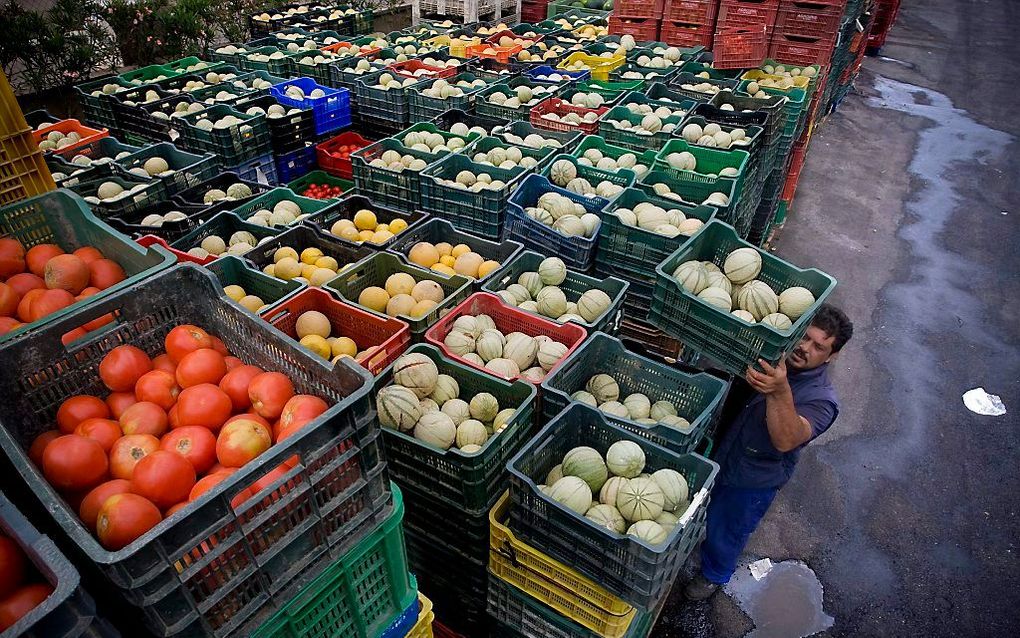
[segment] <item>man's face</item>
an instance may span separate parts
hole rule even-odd
[[[832,346],[835,340],[835,336],[830,336],[823,330],[815,326],[809,326],[803,338],[790,353],[787,359],[788,366],[798,370],[807,370],[815,368],[829,361],[832,355]]]

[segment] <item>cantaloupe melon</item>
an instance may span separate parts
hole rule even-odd
[[[666,541],[668,535],[665,529],[658,523],[653,520],[641,520],[631,525],[627,530],[627,535],[636,537],[644,541],[653,546],[660,545]]]
[[[804,287],[794,286],[787,289],[780,293],[779,298],[779,311],[786,315],[790,320],[795,321],[801,316],[815,303],[816,299],[811,291]]]
[[[698,297],[704,300],[708,303],[724,311],[729,312],[732,307],[732,303],[731,296],[723,289],[711,287],[707,287],[698,293]]]
[[[602,503],[594,504],[585,514],[585,517],[599,525],[619,534],[623,534],[626,528],[626,522],[615,506]]]
[[[645,455],[640,445],[632,441],[617,441],[610,446],[606,454],[606,464],[610,472],[614,475],[630,479],[636,477],[641,474],[645,466]]]
[[[654,520],[663,511],[664,495],[653,479],[649,478],[638,477],[632,479],[618,490],[616,506],[625,519],[632,522],[643,520]]]
[[[456,439],[457,428],[452,419],[442,412],[430,412],[421,416],[414,428],[414,437],[420,440],[443,450],[447,450],[452,446]]]
[[[436,364],[428,357],[421,353],[408,353],[398,358],[393,365],[393,376],[394,382],[411,390],[416,394],[418,399],[424,398],[430,395],[436,387],[439,372]]]
[[[469,403],[463,400],[458,398],[446,401],[441,407],[440,411],[449,416],[456,426],[471,418]]]
[[[682,263],[674,270],[673,275],[680,285],[693,294],[698,294],[708,286],[708,272],[702,263],[694,260]]]
[[[471,417],[483,422],[491,422],[499,411],[499,404],[497,398],[490,393],[482,392],[475,395],[471,400],[469,404]]]
[[[659,487],[664,496],[663,510],[673,511],[682,502],[687,501],[689,494],[689,486],[684,476],[675,470],[667,468],[663,468],[652,473],[652,478]]]
[[[577,302],[577,313],[590,323],[597,321],[610,307],[612,300],[607,293],[598,289],[589,289],[583,293]]]
[[[587,483],[579,477],[573,476],[564,476],[553,485],[548,488],[547,495],[552,499],[580,515],[584,515],[592,506],[592,491]]]
[[[585,481],[593,493],[599,491],[608,478],[608,470],[600,453],[593,448],[586,446],[578,446],[567,452],[562,461],[562,470],[565,477],[570,476],[578,477]]]
[[[609,478],[603,485],[599,493],[599,500],[603,503],[615,506],[617,496],[619,489],[627,483],[629,479],[619,476],[614,476]]]
[[[780,331],[784,331],[788,330],[792,327],[792,323],[789,317],[782,313],[772,313],[765,316],[761,319],[760,323],[771,326]]]
[[[779,302],[778,297],[768,284],[759,280],[753,280],[743,285],[737,297],[737,301],[740,308],[750,313],[758,321],[767,315],[777,312]]]
[[[385,387],[378,392],[376,403],[380,421],[383,426],[403,431],[407,431],[413,428],[421,416],[418,397],[414,392],[399,385],[391,385]]]
[[[620,394],[619,386],[614,378],[606,374],[596,374],[589,379],[586,385],[585,389],[600,403],[608,401],[614,401],[618,399]]]
[[[734,283],[742,284],[756,278],[760,272],[762,265],[762,256],[755,248],[743,247],[730,252],[724,261],[723,270],[728,278]]]

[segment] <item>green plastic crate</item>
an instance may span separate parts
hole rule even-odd
[[[622,279],[610,276],[603,279],[568,269],[565,280],[558,286],[565,294],[569,302],[576,302],[585,291],[595,289],[605,292],[611,301],[606,311],[594,321],[574,321],[584,327],[588,332],[601,331],[613,334],[618,333],[623,311],[623,302],[630,284]],[[482,286],[482,290],[495,294],[518,282],[520,275],[525,272],[537,272],[540,263],[547,257],[532,251],[523,251],[496,273],[492,279]],[[532,311],[537,316],[549,318]]]
[[[225,105],[216,105],[192,114],[185,115],[178,119],[180,123],[181,142],[188,150],[213,153],[219,157],[222,165],[233,166],[259,158],[270,152],[270,138],[269,129],[264,115],[249,115]],[[230,114],[243,122],[226,128],[214,128],[208,131],[195,125],[200,119],[209,119],[215,122]]]
[[[549,165],[555,154],[555,149],[550,146],[537,149],[520,144],[513,144],[495,136],[486,136],[479,139],[463,153],[474,161],[476,156],[481,153],[487,154],[491,150],[498,148],[506,149],[512,147],[516,148],[521,151],[522,157],[529,157],[537,161],[537,166],[528,172],[534,172]]]
[[[300,196],[305,189],[313,184],[325,184],[342,187],[345,195],[354,190],[355,186],[353,181],[343,179],[332,175],[321,170],[317,170],[309,172],[305,175],[294,180],[287,184],[288,188]],[[335,201],[335,198],[331,198],[325,201]]]
[[[785,91],[769,87],[760,87],[760,90],[771,96],[787,97],[787,101],[784,106],[783,137],[791,140],[796,137],[802,123],[806,119],[807,109],[810,103],[807,92],[800,88],[792,88]],[[742,80],[737,90],[741,95],[748,95],[747,86],[751,81]]]
[[[54,243],[69,252],[90,245],[121,265],[127,277],[124,281],[45,317],[0,336],[0,343],[25,336],[53,321],[74,313],[84,307],[136,284],[152,275],[173,265],[176,261],[173,255],[159,246],[143,248],[96,217],[82,199],[67,189],[59,189],[0,208],[0,236],[18,239],[26,249],[42,243]]]
[[[376,638],[417,599],[417,587],[408,569],[402,522],[404,515],[403,497],[398,487],[391,483],[394,504],[393,513],[355,547],[339,558],[293,598],[283,604],[283,608],[251,634],[252,638],[289,638],[299,636],[342,636],[346,638]]]
[[[640,124],[644,116],[632,112],[625,106],[614,106],[599,119],[599,135],[607,142],[614,145],[624,147],[640,153],[650,149],[657,151],[671,139],[671,133],[660,131],[651,135],[639,135],[631,129],[617,129],[610,121],[629,121],[633,128]],[[663,124],[671,123],[678,127],[682,121],[684,116],[673,116],[661,119]]]
[[[613,145],[600,136],[589,135],[585,137],[577,148],[569,154],[577,158],[584,157],[586,151],[594,149],[606,157],[610,157],[618,162],[623,155],[631,154],[635,156],[636,160],[634,171],[637,176],[653,169],[656,152],[655,150],[636,151],[632,149]],[[644,169],[636,168],[643,165]]]
[[[164,184],[167,196],[171,197],[206,180],[215,176],[218,172],[218,159],[215,155],[189,153],[176,148],[172,143],[164,142],[143,148],[115,162],[127,170],[144,166],[146,160],[157,156],[166,160],[172,173],[168,175],[157,175],[152,177]]]
[[[437,347],[425,343],[412,346],[405,352],[425,355],[435,363],[440,373],[452,376],[458,383],[461,398],[467,401],[476,394],[486,392],[496,397],[501,410],[511,408],[515,411],[506,422],[506,429],[490,436],[478,453],[464,453],[455,447],[444,451],[414,437],[412,433],[383,428],[389,472],[394,481],[425,493],[465,513],[466,517],[484,516],[506,488],[506,462],[534,432],[536,423],[537,393],[535,386],[524,381],[509,382],[445,357]],[[392,383],[392,365],[378,376],[375,387],[377,391]]]
[[[606,170],[580,163],[575,155],[561,154],[552,158],[540,174],[551,180],[552,165],[561,160],[568,162],[574,166],[577,178],[584,178],[594,187],[603,182],[607,182],[623,188],[631,187],[636,181],[637,177],[633,170],[625,168],[618,168],[614,170]],[[609,198],[597,195],[587,197],[605,206],[616,196]],[[560,186],[566,188],[565,184]]]
[[[245,221],[258,210],[265,209],[272,211],[277,204],[284,200],[289,200],[297,204],[302,214],[311,215],[325,208],[331,204],[326,201],[305,197],[298,195],[292,190],[286,187],[277,187],[236,207],[228,209]],[[291,225],[300,224],[301,220],[293,222]]]
[[[620,340],[602,332],[596,332],[543,381],[543,416],[547,423],[572,401],[571,394],[584,389],[587,382],[593,375],[603,373],[611,375],[619,383],[621,399],[632,393],[643,393],[653,402],[667,400],[678,408],[679,415],[690,422],[689,428],[681,429],[663,424],[648,425],[609,414],[607,419],[625,429],[675,452],[682,453],[694,451],[703,436],[718,420],[728,387],[728,382],[704,372],[689,372],[627,351]]]
[[[717,209],[717,217],[725,221],[729,219],[735,208],[737,202],[735,190],[736,186],[735,180],[728,178],[718,178],[715,183],[710,184],[699,182],[680,182],[672,175],[655,169],[644,174],[636,186],[651,194],[655,194],[654,185],[663,184],[669,188],[671,192],[682,197],[684,201],[676,203],[701,204],[708,205]],[[725,205],[717,204],[705,204],[709,195],[720,191],[729,198],[729,203]],[[668,201],[677,201],[669,197],[663,197]]]
[[[636,81],[618,82],[591,80],[576,83],[570,93],[571,96],[574,92],[591,93],[597,93],[603,97],[607,105],[615,106],[618,101],[625,95],[631,91],[640,89],[644,83],[640,80]],[[564,95],[562,99],[569,99],[569,95]]]
[[[614,211],[619,208],[632,209],[641,202],[649,202],[666,210],[675,209],[682,211],[686,217],[694,217],[706,223],[715,217],[717,211],[710,206],[683,204],[654,195],[638,188],[628,188],[608,207],[603,215],[596,256],[596,270],[601,273],[611,273],[626,280],[651,285],[655,283],[655,267],[686,242],[689,238],[682,235],[671,238],[638,227],[624,224],[616,215]]]
[[[745,151],[736,149],[728,150],[695,145],[683,139],[675,138],[666,143],[656,156],[655,170],[661,171],[672,176],[679,182],[693,182],[714,185],[724,178],[718,177],[722,171],[728,168],[736,170],[737,174],[730,177],[735,183],[732,196],[739,198],[743,190],[750,155]],[[697,162],[695,170],[682,170],[671,167],[668,159],[671,154],[685,152],[693,154]],[[716,177],[711,177],[713,173]]]
[[[271,310],[307,287],[304,283],[294,280],[286,281],[272,277],[258,270],[251,268],[249,264],[237,256],[227,255],[209,263],[206,267],[216,276],[223,287],[230,285],[240,285],[248,295],[258,296],[265,304],[258,314]],[[230,299],[231,303],[237,303]]]
[[[364,289],[373,286],[383,287],[387,278],[394,273],[401,272],[411,275],[416,281],[429,280],[439,283],[444,292],[444,298],[433,310],[424,316],[415,318],[405,315],[398,315],[397,318],[407,322],[415,339],[419,342],[427,329],[441,318],[442,311],[454,307],[466,298],[471,292],[471,279],[458,275],[449,276],[406,263],[396,255],[389,253],[375,253],[363,259],[346,270],[339,276],[326,284],[324,288],[334,291],[349,302],[373,313],[381,314],[357,303],[359,296]]]
[[[357,192],[370,197],[380,204],[395,208],[421,208],[422,197],[421,172],[408,169],[398,171],[371,165],[372,160],[380,159],[387,150],[394,150],[403,155],[409,155],[426,163],[426,168],[441,160],[445,155],[424,152],[419,150],[406,148],[397,139],[386,138],[356,151],[350,155],[354,180]]]
[[[482,137],[476,132],[470,132],[465,135],[459,135],[443,129],[430,122],[417,122],[393,137],[402,143],[406,136],[411,133],[438,134],[444,138],[444,145],[449,145],[453,139],[458,139],[465,144],[462,149],[469,146]],[[451,152],[457,152],[456,149]]]
[[[227,242],[232,234],[239,231],[249,231],[258,241],[267,237],[273,237],[280,233],[280,229],[273,229],[249,223],[243,220],[234,213],[228,211],[224,211],[219,213],[170,245],[171,248],[187,253],[191,248],[199,247],[204,239],[211,236],[218,236]]]
[[[92,201],[86,200],[99,215],[105,218],[128,215],[168,199],[165,184],[157,179],[141,177],[131,173],[123,172],[78,182],[69,186],[70,190],[83,198],[95,198],[101,185],[106,182],[112,182],[122,186],[122,197],[105,201],[96,199]]]
[[[515,77],[499,83],[488,86],[475,94],[475,111],[480,115],[497,118],[509,121],[529,121],[531,110],[549,98],[558,96],[563,87],[554,83],[537,81],[527,77]],[[514,108],[488,102],[488,97],[493,94],[499,92],[510,97],[514,96],[517,88],[522,86],[534,88],[540,86],[555,89],[551,92],[543,93],[541,99],[534,104]]]
[[[639,66],[636,63],[628,62],[612,71],[609,75],[609,80],[617,82],[630,81],[638,78],[629,78],[624,74],[631,73],[640,73],[644,82],[648,83],[655,82],[669,83],[673,77],[679,73],[679,66],[675,66],[661,69],[657,68]]]
[[[464,95],[444,99],[426,96],[423,91],[431,87],[437,80],[432,80],[409,87],[408,93],[410,109],[410,122],[429,122],[449,109],[459,109],[465,111],[470,111],[475,101],[475,94],[486,87],[462,88]],[[474,82],[477,78],[485,81],[487,85],[492,83],[492,78],[470,72],[464,72],[445,80],[451,85],[455,85],[460,81]]]
[[[648,106],[653,110],[663,107],[673,112],[682,111],[685,118],[696,105],[696,101],[682,96],[674,92],[655,89],[657,97],[653,97],[646,92],[638,91],[633,91],[625,95],[616,106],[630,107],[632,105]],[[652,82],[650,86],[662,86],[662,82]]]
[[[575,148],[585,136],[579,130],[565,131],[560,131],[535,127],[528,121],[510,121],[496,136],[506,141],[519,146],[528,146],[524,142],[528,135],[536,134],[547,140],[555,140],[559,145],[547,144],[542,148],[551,148],[556,149],[560,152],[569,152]]]
[[[835,288],[836,280],[818,269],[801,269],[740,239],[732,227],[714,219],[658,267],[649,321],[653,324],[719,364],[721,368],[735,375],[743,376],[749,366],[762,359],[774,365],[798,343],[806,331],[814,314]],[[740,247],[754,247],[762,257],[762,270],[757,279],[770,285],[777,294],[792,286],[802,286],[811,291],[817,301],[788,330],[780,331],[766,325],[748,323],[731,314],[713,306],[685,290],[671,275],[678,266],[688,260],[710,260],[720,265],[729,253]]]
[[[432,215],[448,220],[461,229],[489,239],[498,239],[502,235],[507,204],[511,195],[524,177],[533,171],[520,168],[506,169],[478,164],[462,154],[452,154],[421,172],[421,207]],[[477,192],[450,186],[439,180],[455,180],[458,174],[466,169],[475,174],[487,173],[495,180],[503,181],[504,186],[497,190],[484,188]]]

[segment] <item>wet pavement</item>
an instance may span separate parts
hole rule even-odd
[[[1020,230],[1020,123],[1012,81],[1020,57],[1015,52],[1015,33],[1020,26],[1020,3],[1010,0],[971,2],[906,2],[880,58],[868,58],[857,89],[816,132],[786,230],[779,236],[776,253],[794,263],[820,267],[840,280],[833,300],[855,320],[856,336],[834,366],[833,379],[844,405],[836,425],[805,451],[793,480],[786,486],[748,545],[746,560],[802,561],[821,589],[803,572],[806,584],[715,595],[709,603],[689,604],[677,592],[664,612],[655,638],[808,635],[786,626],[782,633],[767,633],[770,617],[796,624],[818,613],[833,617],[831,628],[803,630],[834,636],[1001,636],[1014,634],[1020,623],[1018,444],[1020,440]],[[1002,417],[979,416],[966,409],[960,396],[975,386],[1001,396],[1008,412]]]

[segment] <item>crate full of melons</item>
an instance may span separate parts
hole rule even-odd
[[[669,592],[683,563],[701,538],[710,494],[719,466],[697,454],[678,454],[611,423],[596,409],[576,402],[565,409],[521,449],[509,463],[511,504],[509,528],[523,541],[585,575],[632,605],[651,608]]]
[[[525,382],[497,379],[443,355],[439,349],[429,344],[414,345],[378,376],[376,404],[386,443],[389,468],[394,480],[439,499],[453,507],[480,515],[489,508],[504,488],[506,481],[506,462],[533,432],[536,406],[536,387]]]
[[[836,279],[816,269],[802,269],[740,240],[731,226],[713,219],[685,244],[658,266],[650,319],[652,323],[713,360],[730,373],[743,376],[749,366],[761,359],[774,364],[797,344],[806,331],[814,314],[836,286]]]

